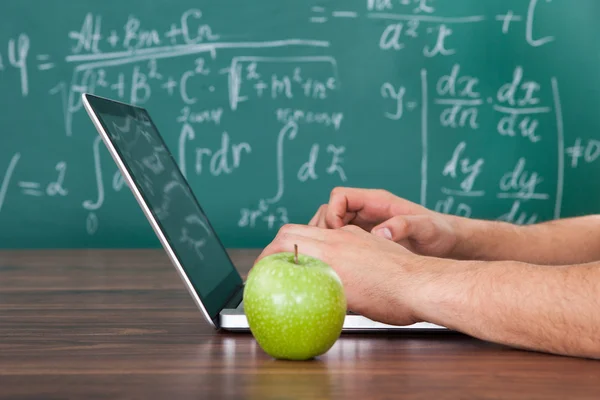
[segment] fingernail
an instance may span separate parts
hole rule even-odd
[[[392,234],[390,229],[388,228],[380,228],[374,232],[376,235],[381,236],[387,239],[391,240],[392,238]]]

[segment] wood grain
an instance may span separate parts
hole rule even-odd
[[[415,333],[344,334],[329,352],[316,361],[304,362],[274,361],[261,351],[250,334],[215,332],[203,320],[163,252],[152,250],[77,251],[0,251],[0,398],[23,399],[200,399],[240,398],[255,399],[386,399],[399,398],[422,399],[500,399],[598,398],[600,394],[600,362],[517,350],[473,339],[457,333]],[[258,252],[241,250],[230,252],[243,275],[247,272]]]

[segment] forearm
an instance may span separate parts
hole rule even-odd
[[[600,358],[600,263],[560,267],[556,266],[546,267],[516,262],[494,262],[493,267],[489,263],[432,259],[421,270],[415,305],[416,313],[419,318],[485,340],[520,348],[573,356]]]
[[[453,220],[459,239],[452,258],[462,259],[495,261],[504,260],[513,260],[537,264],[547,264],[560,265],[584,263],[600,260],[600,215],[564,219],[531,225],[521,226],[502,222],[457,218]]]

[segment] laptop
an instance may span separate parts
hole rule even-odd
[[[250,331],[243,307],[244,280],[235,267],[179,167],[146,109],[91,94],[83,93],[82,98],[84,106],[99,134],[115,162],[193,300],[208,323],[217,330]],[[343,331],[399,330],[403,329],[420,330],[446,329],[433,324],[421,323],[405,326],[394,326],[377,322],[348,311],[343,327]]]

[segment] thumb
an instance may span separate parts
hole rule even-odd
[[[410,238],[416,239],[428,236],[430,235],[431,225],[429,223],[429,217],[424,215],[401,215],[393,217],[374,227],[371,232],[376,235],[397,242]]]

